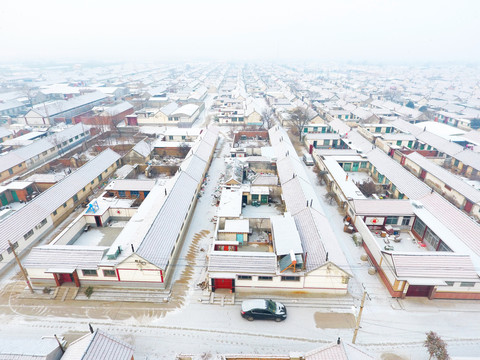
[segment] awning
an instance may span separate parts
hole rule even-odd
[[[47,269],[47,271],[44,272],[46,273],[58,273],[71,274],[77,269],[73,268],[50,268],[51,269]]]
[[[423,285],[428,286],[443,285],[447,285],[445,281],[440,279],[426,278],[410,278],[404,280],[407,281],[409,285]]]
[[[214,274],[210,273],[209,276],[212,279],[235,279],[236,277],[237,276],[233,273],[216,273]]]

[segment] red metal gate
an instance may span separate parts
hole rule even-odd
[[[215,279],[215,289],[233,289],[233,279]]]

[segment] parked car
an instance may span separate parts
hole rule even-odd
[[[269,319],[274,320],[278,322],[285,320],[287,316],[287,312],[286,307],[282,303],[274,301],[270,299],[254,299],[250,300],[246,300],[242,302],[241,312],[241,316],[247,320],[252,321],[255,319]]]
[[[303,156],[303,160],[306,165],[309,166],[313,166],[315,164],[314,161],[314,160],[311,154],[304,154]]]

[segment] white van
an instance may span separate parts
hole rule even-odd
[[[308,166],[310,166],[314,165],[314,161],[312,155],[310,154],[305,154],[303,155],[303,159],[304,163]]]

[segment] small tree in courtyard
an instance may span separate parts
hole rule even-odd
[[[376,187],[372,180],[366,180],[361,183],[356,183],[357,188],[358,187],[365,197],[371,197],[375,192],[376,194]]]
[[[447,351],[447,345],[440,337],[437,333],[431,331],[426,333],[427,337],[424,343],[424,347],[426,347],[431,359],[434,357],[438,360],[449,360],[450,358]]]

